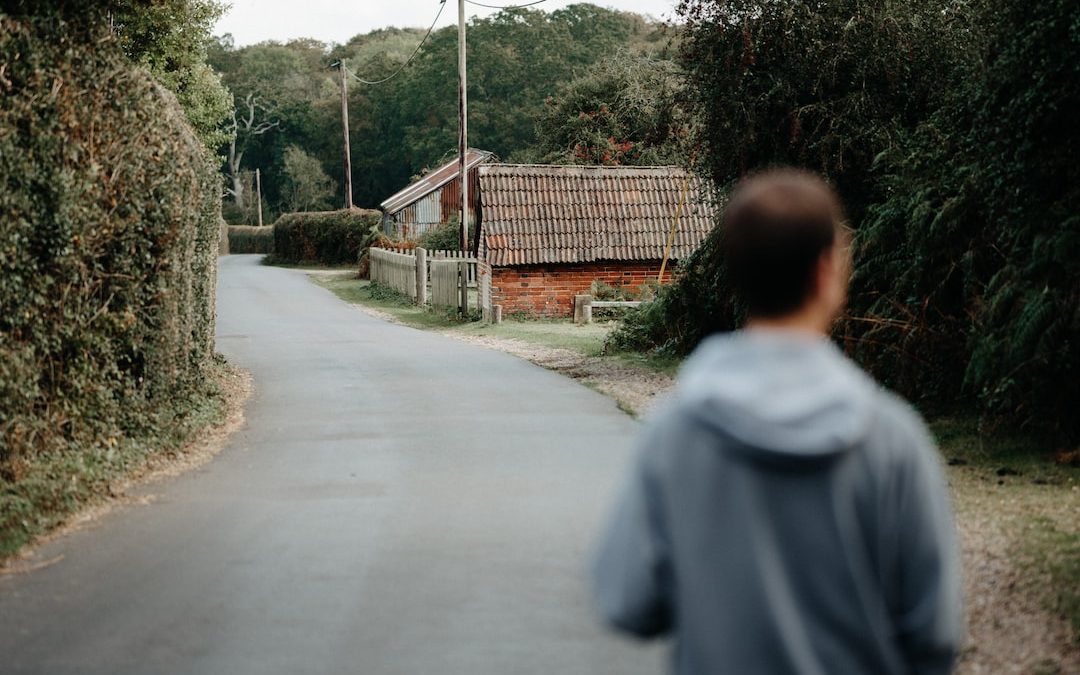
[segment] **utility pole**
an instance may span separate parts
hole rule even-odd
[[[344,155],[344,183],[345,209],[353,209],[351,166],[351,157],[348,116],[347,85],[347,78],[346,67],[343,61],[339,61],[338,65],[341,75],[341,99]]]
[[[468,234],[469,186],[466,155],[468,146],[467,125],[467,97],[466,52],[465,0],[458,0],[458,43],[459,97],[459,169],[461,188],[461,230],[460,243],[462,251],[467,251],[469,247]]]
[[[257,168],[255,174],[256,182],[258,226],[263,226],[263,220],[261,196],[261,172],[259,168]]]

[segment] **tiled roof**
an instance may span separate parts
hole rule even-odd
[[[687,173],[678,167],[615,167],[488,164],[478,168],[482,214],[482,249],[492,266],[558,263],[577,263],[597,261],[661,260]],[[672,258],[685,258],[700,244],[713,226],[714,211],[705,182],[693,175],[677,228]]]
[[[385,213],[392,215],[450,182],[459,176],[459,165],[458,154],[452,160],[437,168],[385,200],[380,205]],[[494,153],[470,148],[466,153],[467,169],[471,170],[475,166],[492,158]]]

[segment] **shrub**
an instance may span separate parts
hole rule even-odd
[[[59,22],[34,24],[0,16],[0,251],[0,437],[0,544],[34,529],[27,516],[44,507],[71,503],[81,467],[111,461],[107,450],[132,439],[182,428],[190,422],[191,410],[204,402],[213,345],[215,273],[220,231],[220,181],[215,166],[188,124],[174,97],[127,61],[109,39],[79,40]],[[73,475],[44,475],[39,464],[51,457]],[[56,487],[52,492],[26,487],[36,480]]]
[[[272,254],[274,245],[274,227],[242,226],[233,225],[228,227],[229,252],[233,254]]]
[[[451,222],[429,230],[420,237],[418,244],[425,249],[434,251],[443,250],[459,250],[461,231],[458,222],[461,218],[455,217]],[[469,237],[470,242],[475,241],[476,233],[475,224],[470,224]]]
[[[375,210],[354,209],[324,212],[307,212],[284,214],[273,225],[274,242],[271,262],[281,264],[311,263],[329,265],[355,264],[361,253],[379,234],[381,213]]]

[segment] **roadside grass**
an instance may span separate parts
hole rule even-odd
[[[1039,597],[1046,609],[1068,619],[1073,628],[1076,647],[1080,648],[1080,468],[1053,462],[1053,445],[1024,433],[998,430],[993,434],[981,433],[977,419],[970,417],[938,417],[929,424],[949,465],[948,473],[959,518],[974,527],[994,527],[1008,540],[1008,552],[1015,565],[1024,572],[1025,591]]]
[[[0,556],[0,569],[6,558],[15,554],[24,546],[62,525],[82,509],[96,505],[113,496],[116,484],[138,475],[154,461],[172,457],[203,429],[223,421],[227,412],[224,383],[230,372],[223,359],[216,358],[203,396],[192,400],[181,416],[153,426],[155,430],[139,436],[106,438],[102,444],[69,447],[66,451],[25,459],[20,462],[18,480],[10,481],[0,478]]]
[[[403,324],[422,329],[438,329],[470,336],[487,336],[518,340],[522,342],[546,347],[571,350],[586,356],[597,357],[604,356],[604,343],[609,332],[615,327],[615,322],[600,322],[584,325],[576,325],[567,320],[523,319],[508,317],[499,325],[465,319],[419,307],[406,297],[387,289],[372,285],[366,280],[357,279],[352,275],[340,275],[310,276],[315,283],[328,289],[347,302],[364,305],[388,313]],[[659,370],[674,369],[678,365],[668,361],[636,354],[619,354],[612,357]]]
[[[1010,554],[1035,594],[1049,611],[1068,618],[1080,638],[1080,469],[1053,463],[1051,446],[1022,432],[981,432],[976,417],[938,416],[929,422],[944,457],[949,462],[948,473],[958,514],[963,523],[1000,530],[1009,541]],[[675,375],[682,361],[632,353],[605,354],[603,343],[616,322],[600,322],[580,327],[567,320],[522,320],[511,316],[498,326],[437,314],[414,305],[408,298],[348,275],[321,274],[310,277],[348,302],[375,308],[412,327],[479,336],[509,338],[541,346],[568,349],[590,357],[600,357],[670,375]],[[614,396],[621,409],[632,415],[636,412]],[[601,391],[594,383],[582,382]]]

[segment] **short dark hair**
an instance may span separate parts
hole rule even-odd
[[[751,316],[777,317],[799,310],[814,290],[814,271],[821,256],[835,244],[840,229],[844,227],[843,209],[835,192],[822,178],[810,172],[796,169],[775,169],[744,179],[734,190],[724,214],[722,237],[724,263],[735,293],[744,301]]]

